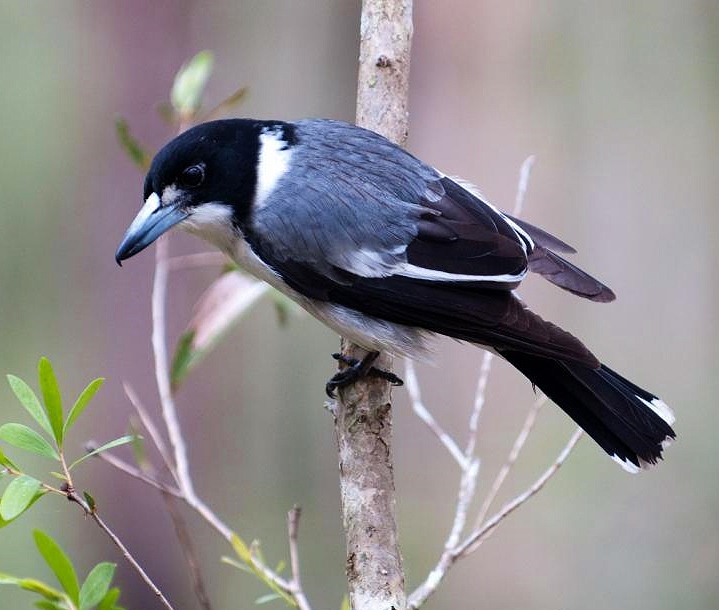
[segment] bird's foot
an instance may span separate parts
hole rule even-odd
[[[336,389],[348,386],[364,376],[374,377],[383,379],[396,386],[400,386],[404,384],[403,380],[391,372],[376,368],[372,366],[379,355],[379,352],[374,351],[368,353],[364,358],[360,360],[338,353],[333,353],[332,357],[336,360],[347,365],[347,368],[337,372],[326,384],[326,393],[330,398],[334,398]]]

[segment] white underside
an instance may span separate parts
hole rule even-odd
[[[226,253],[244,270],[267,283],[296,302],[316,318],[336,332],[368,350],[387,351],[400,356],[409,356],[427,360],[431,356],[430,340],[432,333],[415,328],[391,323],[365,315],[357,311],[327,302],[308,298],[289,287],[279,275],[256,255],[241,235],[229,229],[231,212],[229,207],[219,203],[209,203],[199,206],[189,218],[181,223],[183,228],[209,241]]]
[[[241,267],[256,277],[266,282],[296,302],[321,322],[339,334],[368,350],[387,351],[396,355],[425,358],[432,352],[429,343],[432,333],[415,328],[387,322],[339,305],[306,297],[289,287],[280,276],[269,267],[255,254],[244,239],[240,238],[235,241],[232,257]]]

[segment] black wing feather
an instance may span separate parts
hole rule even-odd
[[[529,268],[531,272],[537,273],[552,283],[576,295],[598,302],[612,302],[616,297],[612,290],[591,276],[553,252],[542,247],[536,247],[532,252],[529,259]]]
[[[530,311],[512,292],[478,287],[474,284],[424,281],[401,276],[382,278],[363,278],[337,269],[338,280],[318,273],[302,262],[286,260],[270,260],[260,246],[254,245],[255,252],[282,277],[290,287],[308,297],[341,305],[372,317],[407,326],[417,327],[458,339],[496,348],[521,350],[536,355],[578,363],[593,368],[599,367],[599,362],[589,350],[574,336]]]

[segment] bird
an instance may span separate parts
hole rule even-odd
[[[169,141],[153,158],[144,183],[144,202],[124,235],[114,257],[119,264],[141,251],[174,226],[203,238],[234,260],[241,268],[285,294],[330,328],[365,349],[368,355],[336,374],[327,384],[329,394],[371,371],[376,357],[381,351],[412,358],[427,358],[435,335],[443,335],[488,349],[511,364],[571,417],[601,448],[627,471],[634,473],[657,463],[675,436],[673,411],[663,401],[602,363],[578,338],[531,311],[515,291],[530,271],[569,292],[595,302],[610,302],[616,297],[611,289],[562,257],[576,252],[570,245],[542,229],[499,210],[471,186],[432,167],[375,132],[341,121],[320,118],[291,121],[232,118],[198,124]],[[402,382],[396,375],[385,374],[389,381]]]

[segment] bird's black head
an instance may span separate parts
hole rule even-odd
[[[269,133],[275,142],[283,140],[290,126],[284,123],[241,119],[231,119],[209,122],[193,127],[166,144],[154,158],[144,184],[144,204],[128,229],[116,253],[118,263],[138,253],[175,225],[198,234],[222,249],[229,249],[237,231],[247,217],[258,188],[258,165],[263,138]]]

